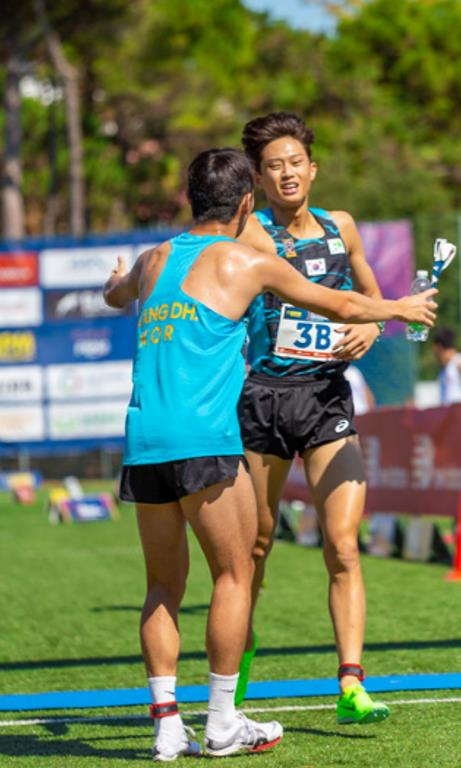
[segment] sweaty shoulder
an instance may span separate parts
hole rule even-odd
[[[275,253],[276,249],[273,241],[269,234],[264,229],[255,213],[251,214],[246,223],[245,227],[238,238],[239,242],[261,251]]]
[[[217,261],[218,271],[221,277],[230,281],[240,280],[244,279],[247,274],[259,264],[264,255],[258,250],[242,242],[234,241],[233,243],[227,244],[219,249],[221,252]]]

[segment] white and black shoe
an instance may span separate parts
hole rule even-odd
[[[164,738],[156,737],[152,750],[152,757],[154,761],[172,761],[180,757],[190,756],[191,757],[199,757],[201,753],[200,745],[188,736],[195,736],[193,730],[185,726],[183,732],[182,737],[177,741],[171,743]]]
[[[247,718],[241,711],[236,714],[235,727],[218,735],[210,735],[205,737],[205,751],[208,755],[217,757],[229,755],[236,752],[260,752],[275,746],[283,737],[283,727],[276,721],[265,723],[260,723]]]

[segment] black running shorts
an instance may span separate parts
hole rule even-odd
[[[121,500],[126,501],[150,504],[160,504],[172,502],[226,480],[235,478],[238,473],[239,464],[242,463],[248,472],[248,465],[244,456],[239,455],[215,456],[194,458],[144,465],[124,465],[122,471],[119,496]]]
[[[308,449],[352,435],[357,433],[352,423],[354,415],[350,384],[341,374],[327,378],[288,382],[258,374],[251,374],[246,380],[239,404],[239,416],[243,442],[246,449],[262,454],[271,454],[286,459],[292,459],[297,452],[301,455]]]

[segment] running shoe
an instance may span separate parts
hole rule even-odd
[[[173,761],[179,757],[188,756],[195,757],[199,757],[201,753],[200,745],[195,741],[191,740],[189,736],[195,736],[194,731],[185,725],[181,739],[177,742],[173,743],[168,743],[166,739],[161,739],[157,736],[152,749],[152,755],[153,761]]]
[[[205,737],[205,753],[211,756],[222,757],[238,752],[260,752],[268,749],[279,743],[283,735],[283,729],[280,723],[274,721],[267,723],[259,723],[248,718],[241,712],[237,712],[235,726],[217,737]]]
[[[337,702],[337,720],[338,724],[371,724],[380,722],[386,719],[390,713],[388,706],[382,703],[374,702],[366,691],[360,684],[347,686]]]
[[[248,685],[251,665],[259,645],[259,640],[255,632],[253,630],[253,647],[248,651],[244,651],[239,668],[239,676],[236,689],[234,701],[237,707],[245,698]]]

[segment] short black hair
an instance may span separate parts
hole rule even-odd
[[[190,165],[188,171],[188,196],[191,206],[194,220],[199,223],[216,220],[227,224],[232,220],[236,213],[244,195],[253,191],[254,183],[251,163],[242,151],[230,148],[210,149],[197,155]]]
[[[442,327],[435,330],[432,337],[432,343],[440,346],[445,349],[456,349],[456,342],[455,333],[453,329],[448,327]]]
[[[314,141],[314,132],[308,128],[300,117],[294,113],[288,112],[274,112],[247,122],[243,129],[242,143],[246,153],[253,163],[256,170],[260,170],[262,153],[266,145],[277,139],[287,136],[297,139],[304,147],[308,157],[312,158],[311,146]]]

